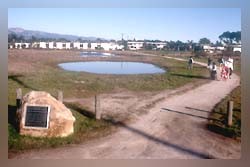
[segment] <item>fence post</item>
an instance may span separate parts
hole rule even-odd
[[[63,103],[63,92],[62,91],[58,91],[58,93],[57,100]]]
[[[19,88],[17,89],[16,90],[16,123],[19,124],[21,118],[21,114],[22,102],[22,90],[23,89]]]
[[[101,119],[101,115],[100,102],[100,96],[99,98],[96,94],[95,96],[95,117],[98,121],[99,120]]]
[[[232,126],[233,110],[233,101],[228,101],[228,123],[227,121],[228,125],[228,126]]]

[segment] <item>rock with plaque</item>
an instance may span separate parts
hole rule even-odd
[[[75,119],[70,110],[61,102],[57,100],[49,94],[45,92],[37,91],[32,91],[25,95],[22,100],[22,109],[20,125],[20,134],[24,135],[28,135],[38,137],[64,137],[69,135],[74,132],[74,126]]]

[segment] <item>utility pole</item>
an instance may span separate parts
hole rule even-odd
[[[124,40],[123,37],[124,33],[121,33],[122,37],[122,42]]]

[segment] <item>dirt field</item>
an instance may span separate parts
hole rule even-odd
[[[214,133],[207,130],[206,125],[209,113],[215,105],[233,89],[239,85],[240,79],[237,75],[233,75],[232,79],[225,81],[213,81],[200,86],[189,84],[174,90],[167,90],[156,92],[147,92],[137,93],[121,89],[116,92],[101,95],[101,103],[104,119],[114,119],[113,124],[119,127],[116,133],[100,139],[93,140],[83,144],[54,149],[49,149],[29,151],[25,153],[11,157],[17,159],[66,159],[79,158],[90,159],[94,158],[123,159],[134,158],[139,159],[143,158],[156,159],[190,159],[203,158],[236,159],[240,158],[241,147],[239,142]],[[69,98],[64,102],[77,102],[83,105],[89,104],[89,109],[93,106],[90,98],[79,99]],[[200,63],[202,66],[207,64]]]

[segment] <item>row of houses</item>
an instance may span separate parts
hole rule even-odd
[[[124,49],[124,45],[114,42],[94,43],[90,43],[84,42],[86,43],[76,42],[35,42],[33,43],[19,43],[9,44],[9,49],[16,48],[20,49],[31,48],[52,49],[90,49],[95,50],[102,49],[107,51],[110,50],[122,50]],[[133,41],[128,41],[127,44],[127,48],[130,50],[138,50],[143,49],[145,44],[153,46],[154,49],[158,49],[160,50],[164,48],[168,44],[165,42],[153,42]],[[233,51],[236,52],[241,52],[241,45],[220,46],[202,45],[202,50],[209,53],[214,53],[218,51],[223,51],[229,48]]]
[[[35,42],[33,43],[19,43],[9,44],[9,49],[16,48],[20,49],[31,48],[51,49],[95,49],[114,50],[123,50],[125,46],[114,42],[98,43],[90,43],[84,42],[86,43],[76,42]],[[132,41],[128,41],[127,44],[129,50],[138,50],[143,49],[143,48],[145,44],[149,45],[153,45],[156,49],[161,49],[168,44],[164,42],[150,42]]]
[[[22,49],[29,48],[33,48],[50,49],[95,49],[114,50],[120,50],[124,49],[124,46],[116,43],[90,43],[72,42],[36,42],[32,43],[19,43],[9,44],[9,47],[10,49],[15,48]]]
[[[203,51],[210,53],[215,53],[217,51],[224,51],[229,49],[233,51],[234,52],[241,52],[241,45],[235,45],[221,46],[217,46],[203,45],[202,50],[203,48]]]
[[[145,44],[154,46],[155,49],[162,49],[168,44],[165,42],[150,42],[134,41],[128,41],[127,44],[128,45],[128,49],[133,50],[138,50],[143,49]]]

